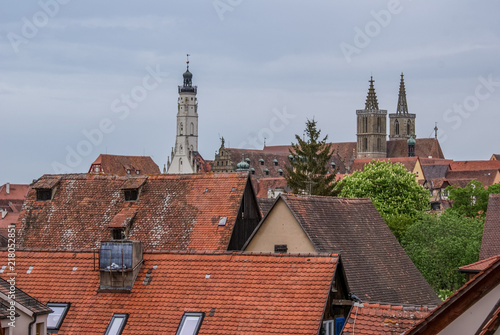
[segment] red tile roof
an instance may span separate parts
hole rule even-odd
[[[400,245],[372,203],[369,199],[358,199],[282,194],[281,197],[304,230],[318,252],[341,253],[349,286],[352,292],[364,301],[419,304],[437,304],[439,300],[433,290],[425,280]]]
[[[499,260],[500,258],[500,253],[499,255],[493,256],[479,261],[474,263],[459,267],[459,271],[463,272],[474,273],[478,273],[482,271],[488,267],[493,263]]]
[[[444,155],[442,151],[438,140],[430,138],[423,138],[419,139],[416,139],[415,152],[415,156],[422,157],[444,159]],[[396,157],[408,157],[408,146],[406,140],[391,140],[387,142],[387,157],[391,158]]]
[[[256,192],[256,196],[259,198],[268,198],[268,191],[278,189],[289,190],[287,187],[287,180],[283,177],[277,177],[275,178],[267,178],[253,179],[253,185]]]
[[[478,334],[489,334],[483,330],[491,325],[490,321],[494,321],[498,327],[498,311],[500,300],[494,295],[483,304],[482,309],[483,315],[474,315],[473,319],[470,316],[472,312],[467,310],[499,286],[500,282],[500,258],[499,258],[476,276],[465,284],[423,320],[413,328],[406,333],[406,335],[427,334],[437,334],[450,325],[453,321],[462,316],[467,322],[461,323],[472,329],[463,333]],[[487,310],[487,305],[491,305],[497,302],[495,306],[491,306],[492,310]],[[476,313],[482,311],[475,309]]]
[[[357,304],[351,309],[350,316],[347,321],[342,334],[345,335],[376,335],[380,334],[393,335],[399,335],[413,327],[421,320],[425,318],[435,306],[430,307],[426,306],[398,305],[388,305],[369,303]]]
[[[99,170],[97,173],[101,173],[119,175],[126,175],[128,170],[130,170],[130,174],[134,175],[139,174],[143,175],[154,174],[159,174],[160,170],[157,164],[148,156],[129,156],[115,155],[101,154],[91,165],[88,172],[91,173],[96,173],[95,167],[98,166]]]
[[[376,161],[386,161],[390,162],[394,164],[399,163],[405,166],[406,169],[410,172],[414,171],[415,167],[419,160],[419,157],[398,157],[394,158],[380,158],[376,159],[370,158],[364,158],[360,159],[360,158],[355,159],[350,169],[349,174],[359,170],[363,170],[365,164],[368,164],[375,160]]]
[[[0,186],[0,235],[6,236],[6,230],[8,225],[16,223],[18,219],[23,203],[29,189],[29,185],[21,184],[5,184]]]
[[[161,175],[135,178],[97,174],[74,174],[56,176],[61,180],[51,201],[37,201],[35,189],[30,189],[24,208],[20,215],[18,243],[19,247],[71,250],[97,248],[100,241],[109,239],[111,235],[110,227],[130,223],[128,233],[130,238],[142,241],[145,250],[226,250],[239,212],[243,194],[249,182],[246,174],[227,174],[177,175]],[[125,201],[123,187],[136,186],[143,183],[137,201]],[[218,224],[222,216],[227,218],[225,226]],[[55,176],[47,175],[41,178],[38,183]],[[255,225],[261,219],[257,216]]]
[[[492,160],[483,160],[481,161],[454,161],[450,162],[450,169],[454,171],[468,171],[489,170],[496,170],[500,169],[500,161]]]
[[[7,184],[5,184],[0,186],[0,201],[19,201],[23,202],[26,195],[28,191],[29,185],[25,184],[9,184],[7,187]],[[9,193],[7,193],[7,189],[9,189]]]
[[[480,181],[484,186],[488,186],[494,184],[497,178],[500,173],[498,169],[492,170],[449,170],[446,175],[446,178],[451,185],[456,185],[460,187],[464,187],[468,183],[473,180]]]
[[[479,259],[482,260],[495,256],[500,255],[500,194],[491,194],[489,198],[484,227],[481,247]]]
[[[205,312],[199,334],[317,334],[319,329],[338,260],[337,255],[296,255],[282,254],[266,255],[231,253],[214,254],[206,253],[160,253],[144,254],[144,263],[130,293],[99,292],[99,272],[95,270],[94,254],[90,252],[28,252],[18,251],[16,255],[16,283],[23,290],[44,303],[52,302],[72,303],[58,334],[103,334],[114,313],[125,313],[130,315],[122,334],[174,334],[184,312]],[[7,252],[0,252],[1,265],[7,262]],[[145,286],[144,281],[148,270],[153,280]],[[33,266],[31,273],[27,275],[28,266]],[[7,274],[3,272],[2,277],[6,278]]]

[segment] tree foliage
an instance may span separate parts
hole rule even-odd
[[[289,160],[290,166],[286,167],[286,175],[287,185],[292,189],[293,193],[304,193],[316,195],[332,196],[337,194],[335,178],[336,173],[329,174],[328,168],[333,152],[330,145],[326,142],[327,136],[320,140],[320,131],[316,127],[318,123],[314,120],[307,120],[306,125],[305,133],[307,140],[303,139],[298,135],[295,136],[297,143],[292,143],[292,148],[290,151]]]
[[[489,194],[496,193],[500,193],[500,184],[496,184],[492,185],[486,190],[481,182],[476,180],[471,180],[465,187],[449,186],[446,189],[449,195],[448,196],[452,202],[452,206],[451,210],[456,212],[458,214],[468,217],[475,217],[480,216],[484,217],[486,213],[489,196]]]
[[[468,218],[452,211],[447,211],[440,216],[425,214],[414,224],[409,227],[402,240],[403,247],[416,266],[432,287],[438,292],[445,292],[454,291],[465,283],[465,276],[457,271],[458,267],[473,263],[478,260],[483,230],[483,220],[476,218]]]
[[[398,163],[394,164],[388,161],[374,161],[365,165],[363,170],[354,172],[353,174],[344,178],[342,182],[340,196],[349,197],[366,197],[370,198],[397,238],[400,239],[406,230],[418,217],[423,211],[429,208],[429,193],[421,186],[417,183],[414,175],[408,171],[402,164]]]

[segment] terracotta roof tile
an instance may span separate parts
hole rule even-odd
[[[483,160],[481,161],[454,161],[450,162],[450,170],[457,171],[468,171],[489,170],[496,170],[500,169],[500,161],[492,160]]]
[[[130,170],[130,174],[136,175],[137,174],[159,174],[160,170],[157,164],[148,156],[131,156],[115,155],[101,154],[91,165],[88,172],[91,173],[101,173],[119,175],[126,175],[128,170]],[[99,166],[99,171],[94,170]]]
[[[269,190],[281,189],[285,191],[289,191],[285,177],[277,177],[275,178],[262,178],[258,179],[256,178],[252,178],[255,191],[258,198],[267,198]]]
[[[372,303],[365,303],[361,304],[357,303],[351,310],[350,317],[348,318],[342,334],[347,335],[362,335],[375,334],[398,335],[411,328],[421,320],[425,318],[435,306],[391,305],[383,305]]]
[[[500,194],[491,194],[489,198],[485,221],[481,247],[479,260],[483,260],[495,256],[500,255]]]
[[[478,273],[483,270],[490,266],[493,263],[499,260],[500,258],[500,253],[499,255],[493,256],[479,261],[474,263],[459,267],[459,270],[462,272]]]
[[[424,138],[420,139],[416,139],[415,152],[415,156],[423,157],[445,159],[444,155],[442,151],[438,140],[430,138]],[[391,158],[396,157],[408,157],[408,146],[406,140],[388,140],[387,143],[387,157]]]
[[[355,159],[351,167],[349,172],[352,173],[359,170],[363,170],[365,165],[370,163],[375,160],[376,161],[384,161],[394,163],[392,164],[398,163],[402,164],[409,172],[413,172],[417,163],[418,163],[419,159],[418,157],[397,157],[395,158],[364,158],[360,159],[360,158]]]
[[[99,282],[99,272],[94,270],[94,254],[87,252],[28,252],[18,251],[16,255],[17,285],[43,303],[53,302],[72,303],[58,335],[81,334],[82,330],[89,334],[103,334],[114,313],[128,313],[129,318],[122,334],[174,334],[184,312],[205,312],[199,334],[317,334],[338,260],[337,255],[263,255],[239,253],[162,253],[144,254],[144,262],[130,293],[98,292]],[[152,279],[148,285],[142,285],[149,269]],[[6,262],[7,252],[0,252],[0,258]],[[34,266],[30,274],[25,273],[29,266]]]
[[[484,186],[488,186],[493,184],[499,177],[500,172],[497,168],[496,170],[449,170],[446,175],[446,178],[451,185],[456,185],[462,187],[464,187],[466,184],[473,180],[477,180],[481,182]],[[465,185],[463,186],[462,185],[465,183]]]
[[[227,174],[177,175],[165,175],[149,176],[141,188],[138,201],[125,201],[122,185],[132,179],[112,175],[78,174],[58,176],[61,180],[51,201],[37,201],[35,189],[29,190],[24,209],[21,213],[19,220],[20,229],[18,239],[19,247],[71,250],[97,248],[100,241],[111,238],[109,227],[119,224],[128,216],[126,208],[136,207],[136,214],[130,224],[129,238],[142,241],[145,250],[226,250],[228,245],[248,180],[247,174]],[[226,224],[222,226],[217,224],[221,217],[227,217]],[[40,182],[55,178],[47,174],[41,178]]]
[[[409,258],[369,199],[358,199],[282,194],[281,196],[299,222],[318,252],[341,253],[350,290],[364,301],[419,304],[437,304],[439,300],[436,295]]]

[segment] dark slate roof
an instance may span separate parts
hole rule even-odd
[[[422,165],[422,169],[424,176],[425,180],[430,181],[434,179],[441,178],[445,178],[449,167],[448,165]]]
[[[407,335],[426,334],[438,334],[455,320],[486,295],[498,286],[500,282],[500,257],[497,261],[491,264],[458,290],[423,320],[413,328],[405,334]],[[499,325],[500,300],[497,296],[495,301],[490,299],[485,304],[495,305],[491,306],[489,310],[483,307],[482,311],[483,315],[474,315],[474,320],[485,320],[481,323],[473,322],[478,325],[469,334],[494,334],[496,330],[491,331],[491,327],[495,326],[497,330]]]
[[[53,311],[36,299],[26,293],[17,287],[15,289],[15,303],[23,306],[32,312],[37,315],[49,314]],[[7,296],[9,295],[11,284],[6,280],[0,277],[0,293],[1,293]]]
[[[81,174],[59,175],[60,182],[51,201],[36,201],[36,191],[30,188],[24,206],[19,218],[18,247],[69,250],[98,248],[100,241],[111,239],[111,227],[130,226],[129,238],[142,241],[144,250],[226,250],[229,243],[246,185],[249,181],[247,174],[227,173],[212,174],[173,175],[164,175],[131,177],[102,174]],[[123,188],[142,184],[137,201],[125,201]],[[217,225],[222,217],[227,217],[226,225]],[[51,174],[40,178],[41,183],[45,179],[52,179]]]
[[[261,213],[263,217],[267,215],[268,211],[269,212],[273,205],[276,200],[277,199],[271,198],[257,198],[257,199]]]
[[[489,198],[484,227],[480,255],[479,259],[482,260],[495,256],[500,255],[500,194],[491,194]]]
[[[355,199],[313,196],[301,196],[286,194],[280,196],[286,203],[306,233],[318,252],[331,252],[340,253],[345,265],[346,274],[351,291],[364,301],[397,303],[404,304],[438,304],[440,301],[429,284],[425,280],[398,242],[372,203],[369,199]]]
[[[132,175],[141,174],[141,175],[150,174],[159,174],[160,172],[158,165],[148,156],[130,156],[116,155],[100,154],[98,158],[92,163],[88,173],[94,173],[94,166],[99,165],[100,169],[99,173],[119,175],[126,175],[128,169]]]

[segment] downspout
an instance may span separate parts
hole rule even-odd
[[[31,335],[32,333],[32,327],[36,322],[37,318],[37,314],[35,312],[33,321],[29,324],[28,335]]]

